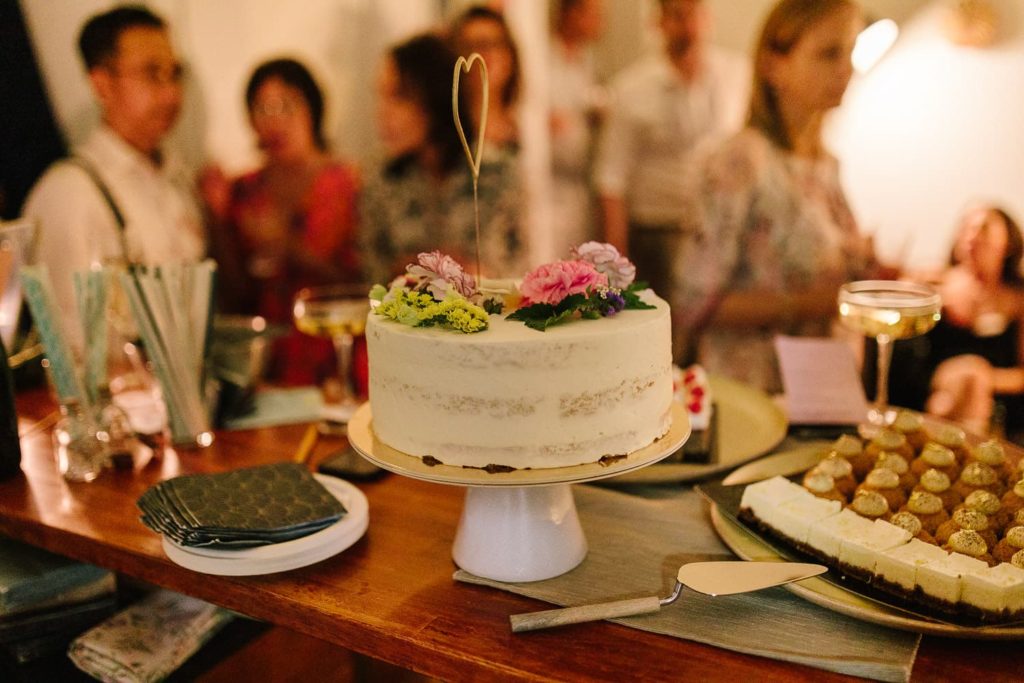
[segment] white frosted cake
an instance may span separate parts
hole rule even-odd
[[[468,335],[436,327],[411,327],[371,313],[367,325],[372,426],[378,439],[392,448],[434,463],[496,470],[569,466],[623,456],[651,444],[670,429],[672,393],[670,306],[648,290],[640,295],[654,309],[624,310],[606,318],[572,321],[539,331],[500,315],[491,315],[486,330]]]

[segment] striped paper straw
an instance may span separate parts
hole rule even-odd
[[[91,406],[74,362],[74,358],[63,327],[46,265],[23,266],[20,273],[24,294],[50,364],[50,373],[59,400],[63,403],[76,400],[87,406]]]

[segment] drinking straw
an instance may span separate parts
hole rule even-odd
[[[85,390],[91,402],[97,402],[100,387],[107,382],[108,327],[105,318],[107,300],[106,279],[103,271],[98,269],[85,272],[73,272],[73,281],[78,308],[79,319],[83,330],[84,345],[84,378]]]
[[[61,322],[60,312],[57,306],[48,271],[45,265],[23,266],[20,273],[23,290],[50,364],[50,374],[59,400],[63,403],[76,400],[86,407],[91,406],[76,367],[70,345]]]

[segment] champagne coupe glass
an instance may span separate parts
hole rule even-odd
[[[868,422],[875,426],[886,426],[890,421],[888,401],[888,377],[892,354],[892,342],[896,339],[906,339],[924,334],[933,328],[940,318],[941,298],[937,291],[929,285],[901,281],[869,280],[843,284],[838,293],[838,307],[840,318],[846,327],[876,339],[878,347],[877,358],[876,400],[868,415]]]
[[[354,337],[364,334],[367,316],[370,309],[368,293],[369,287],[363,284],[341,284],[303,289],[295,297],[293,312],[296,327],[302,332],[311,336],[331,338],[335,349],[341,386],[340,414],[345,417],[341,421],[345,421],[359,404],[353,384],[352,359]]]

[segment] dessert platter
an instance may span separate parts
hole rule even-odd
[[[699,487],[710,500],[712,524],[726,545],[744,560],[813,559],[831,566],[827,575],[786,588],[809,601],[862,620],[911,631],[955,637],[985,639],[1024,639],[1024,553],[1014,559],[1024,541],[1021,488],[1021,450],[1009,444],[967,436],[949,423],[903,411],[896,425],[904,430],[886,430],[867,440],[845,435],[829,447],[783,452],[743,466],[720,482]]]
[[[686,408],[674,401],[671,356],[671,317],[667,303],[634,281],[635,268],[611,246],[590,242],[575,248],[569,260],[544,265],[527,274],[513,295],[490,299],[453,259],[438,252],[421,254],[389,288],[374,287],[366,332],[370,369],[370,402],[358,409],[348,427],[352,448],[378,466],[412,478],[469,487],[452,552],[457,565],[473,574],[501,581],[533,581],[554,577],[576,567],[588,551],[568,483],[596,480],[644,467],[676,451],[691,434]]]

